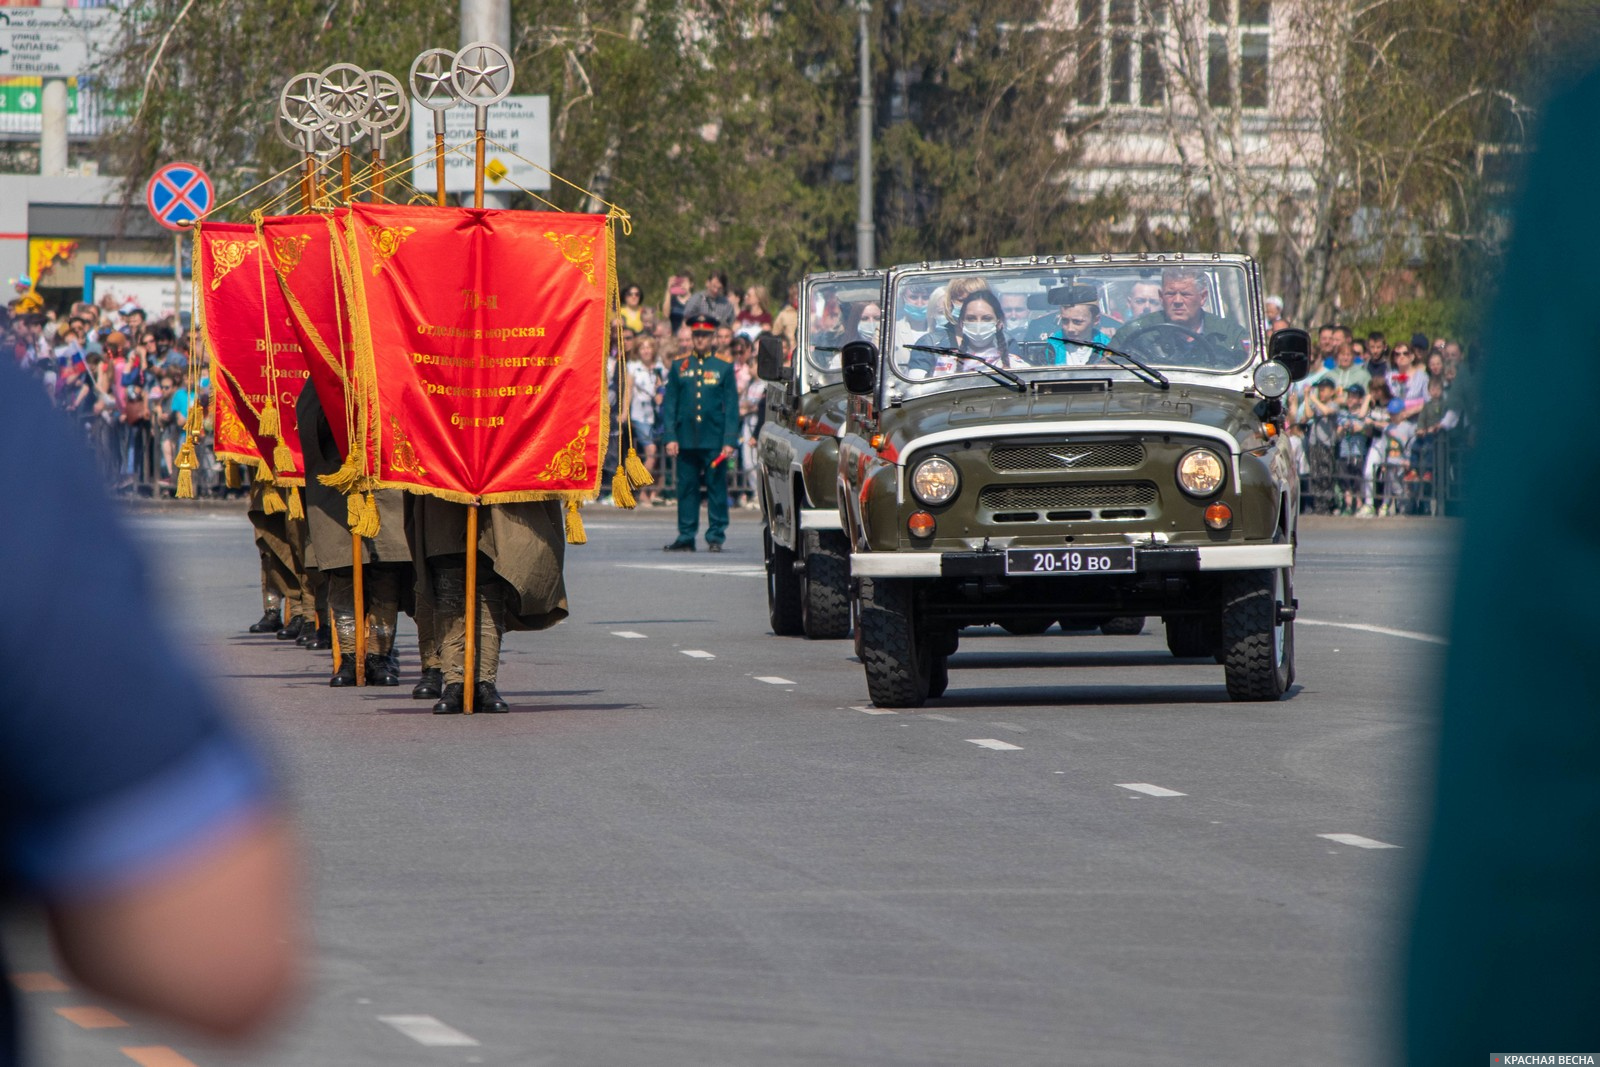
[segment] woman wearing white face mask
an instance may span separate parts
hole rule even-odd
[[[962,302],[960,315],[955,324],[956,347],[995,365],[1006,367],[1022,365],[1022,361],[1010,354],[1004,328],[1004,313],[999,298],[990,290],[984,289],[971,294]],[[957,361],[952,357],[940,357],[952,359],[952,370],[972,369],[974,365],[970,359]]]
[[[847,333],[851,338],[878,344],[881,334],[882,319],[883,315],[881,305],[875,301],[870,301],[851,307],[847,321]]]

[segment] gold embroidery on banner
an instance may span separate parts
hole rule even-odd
[[[310,239],[310,235],[294,235],[286,236],[276,235],[272,237],[273,253],[279,273],[286,277],[293,272],[302,260],[304,250]]]
[[[231,451],[238,451],[249,446],[250,440],[244,426],[231,406],[225,407],[218,405],[220,416],[220,425],[216,428],[215,441]]]
[[[584,426],[570,443],[556,453],[539,477],[540,480],[585,480],[587,475],[587,463],[584,455],[590,430],[588,426]]]
[[[210,244],[213,268],[210,286],[212,290],[216,290],[225,276],[243,263],[246,256],[256,248],[254,240],[212,240]]]
[[[372,227],[368,233],[373,249],[378,258],[372,268],[372,275],[378,275],[387,261],[397,253],[402,242],[416,231],[415,227],[405,226],[403,227]]]
[[[417,459],[413,446],[403,431],[397,417],[390,415],[391,431],[395,439],[390,464],[391,470],[395,472],[414,474],[420,476],[428,473]]]
[[[592,285],[595,280],[595,270],[593,245],[595,238],[591,235],[564,235],[548,230],[543,235],[555,244],[567,260],[579,268]]]

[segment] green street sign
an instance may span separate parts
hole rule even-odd
[[[42,83],[39,77],[7,77],[0,79],[0,115],[15,114],[40,114],[42,97]],[[78,109],[78,89],[76,79],[68,79],[68,112],[73,115]]]

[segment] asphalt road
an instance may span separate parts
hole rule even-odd
[[[405,689],[330,691],[327,658],[242,632],[259,613],[256,561],[243,515],[232,510],[140,512],[135,527],[159,552],[170,617],[218,688],[276,747],[298,811],[313,881],[316,958],[305,1005],[263,1050],[219,1050],[128,1015],[126,1027],[82,1030],[55,1009],[96,1000],[72,990],[24,995],[42,1062],[62,1067],[127,1066],[126,1048],[168,1046],[197,1066],[345,1067],[474,1063],[587,1067],[746,1065],[1266,1065],[1374,1062],[1385,1050],[1407,886],[1424,838],[1422,797],[1452,529],[1436,521],[1320,521],[1302,528],[1297,689],[1283,704],[1229,704],[1218,666],[1172,660],[1154,620],[1142,636],[965,634],[945,697],[907,714],[871,709],[850,643],[774,638],[767,626],[757,524],[737,520],[724,555],[663,556],[673,528],[664,510],[629,515],[588,510],[589,545],[569,551],[570,621],[550,632],[509,636],[500,678],[512,715],[439,718],[407,697],[416,672],[414,632],[403,622]],[[12,932],[12,970],[59,973],[34,930]]]

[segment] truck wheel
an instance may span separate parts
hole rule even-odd
[[[1214,621],[1208,618],[1187,616],[1164,619],[1166,642],[1170,652],[1177,658],[1212,658],[1217,651],[1219,642]]]
[[[843,638],[850,634],[849,575],[848,547],[842,535],[827,531],[808,531],[802,534],[805,564],[800,591],[803,630],[807,637],[813,639]]]
[[[926,701],[933,672],[933,654],[926,636],[918,631],[914,611],[913,586],[907,581],[876,578],[862,592],[861,615],[863,657],[870,699],[878,707],[919,707]]]
[[[800,580],[795,570],[796,555],[793,551],[778,544],[772,538],[769,529],[764,528],[763,535],[770,623],[775,635],[792,636],[803,633]]]
[[[1290,579],[1286,570],[1241,572],[1224,586],[1222,617],[1224,667],[1228,694],[1235,701],[1268,701],[1281,699],[1293,681],[1293,620],[1280,620],[1278,608],[1290,598]]]
[[[1142,634],[1147,617],[1141,616],[1120,616],[1112,618],[1101,624],[1100,629],[1103,635],[1132,636]]]
[[[1047,619],[1025,619],[1003,621],[999,623],[1000,627],[1008,633],[1017,636],[1028,636],[1042,634],[1052,625],[1053,620]]]

